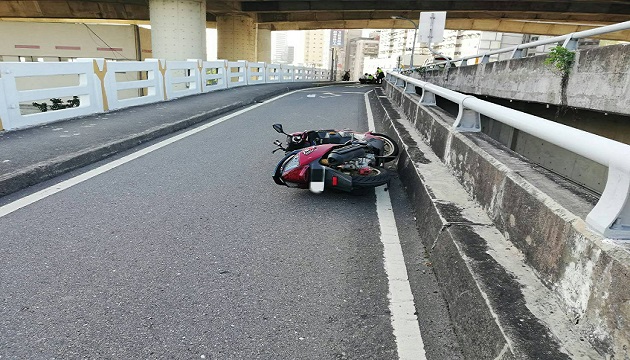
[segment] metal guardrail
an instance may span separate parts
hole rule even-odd
[[[577,154],[608,167],[608,176],[605,188],[599,201],[585,219],[591,229],[607,238],[622,239],[630,239],[630,146],[619,142],[522,112],[482,100],[472,96],[463,94],[397,73],[389,72],[386,79],[396,86],[403,87],[406,93],[417,93],[415,88],[422,88],[422,94],[419,101],[422,106],[436,106],[436,95],[460,105],[459,110],[453,129],[460,132],[481,132],[480,116],[483,115]]]
[[[522,58],[525,49],[562,42],[562,47],[571,50],[576,50],[579,39],[591,37],[614,32],[630,29],[630,21],[620,23],[573,33],[532,42],[495,50],[479,54],[467,56],[460,58],[448,61],[437,62],[431,65],[438,66],[453,63],[461,62],[461,66],[466,66],[468,61],[474,59],[481,58],[480,63],[489,63],[490,56],[504,53],[511,52],[511,59]]]

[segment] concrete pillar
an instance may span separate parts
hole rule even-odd
[[[256,27],[254,21],[251,17],[243,15],[227,15],[223,16],[217,16],[217,58],[233,61],[240,60],[256,61]]]
[[[257,61],[260,62],[271,63],[271,25],[258,25],[257,30]]]
[[[176,60],[197,59],[206,60],[206,0],[149,0],[152,47],[152,57],[169,60]]]

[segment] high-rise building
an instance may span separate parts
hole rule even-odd
[[[440,43],[435,45],[434,49],[439,52],[454,59],[462,57],[481,53],[521,44],[525,40],[525,35],[521,34],[505,33],[482,31],[446,30],[444,34],[444,40]],[[510,57],[511,53],[504,53],[491,56],[491,60],[502,60]]]
[[[287,32],[281,31],[272,32],[272,39],[276,43],[272,50],[272,62],[277,64],[288,63],[292,62],[294,60],[289,61],[289,57],[288,36]]]
[[[328,31],[324,30],[309,30],[304,32],[304,64],[307,66],[311,66],[322,69],[327,62],[326,60],[328,56],[326,37]]]
[[[288,46],[287,49],[287,56],[286,61],[289,65],[290,64],[294,63],[295,57],[295,47],[293,46]]]

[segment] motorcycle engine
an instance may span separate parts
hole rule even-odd
[[[349,161],[340,165],[339,168],[345,170],[358,170],[370,166],[375,163],[375,158],[374,154],[366,154],[365,157],[356,158]]]

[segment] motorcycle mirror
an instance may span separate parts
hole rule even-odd
[[[283,128],[281,124],[273,124],[272,126],[278,133],[282,133],[285,134],[283,130]]]

